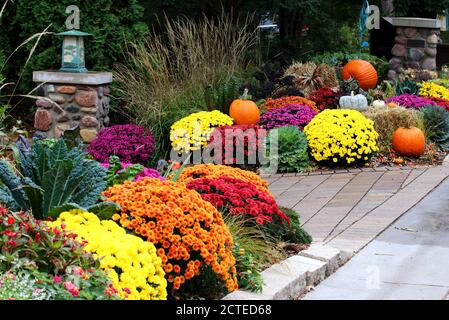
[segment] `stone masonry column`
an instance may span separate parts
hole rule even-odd
[[[35,114],[35,119],[34,126],[37,130],[35,133],[49,138],[60,138],[65,130],[72,129],[79,127],[80,131],[80,135],[84,142],[89,143],[95,138],[98,131],[105,126],[109,126],[109,116],[108,118],[110,100],[109,96],[110,92],[109,85],[112,81],[112,73],[108,72],[98,72],[72,73],[56,71],[37,71],[33,73],[33,82],[43,83],[40,88],[42,95],[48,99],[41,99],[36,101],[37,110]]]
[[[389,62],[389,69],[388,76],[390,80],[396,80],[403,71],[408,68],[419,70],[426,70],[435,71],[437,67],[436,62],[437,50],[437,46],[440,41],[440,21],[435,19],[396,17],[385,17],[384,19],[396,27],[396,31],[395,44],[391,51],[393,57]]]

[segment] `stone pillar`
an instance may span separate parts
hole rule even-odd
[[[409,68],[419,70],[426,70],[435,71],[436,67],[437,45],[440,41],[440,29],[439,20],[431,19],[394,17],[385,19],[396,26],[396,31],[395,44],[391,51],[393,57],[389,63],[389,69],[388,76],[390,80],[396,80],[400,73]]]
[[[109,104],[110,100],[109,95],[109,85],[112,81],[112,73],[105,72],[70,73],[55,71],[37,71],[33,73],[33,81],[41,83],[41,96],[47,97],[36,101],[37,110],[35,117],[34,127],[38,130],[35,133],[49,138],[60,138],[65,130],[79,128],[81,137],[85,143],[89,143],[95,138],[98,131],[105,126],[109,126]]]

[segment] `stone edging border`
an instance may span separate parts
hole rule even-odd
[[[388,166],[370,167],[354,168],[346,169],[324,170],[320,170],[309,172],[298,173],[270,174],[260,174],[261,178],[276,178],[285,177],[306,176],[319,175],[336,174],[349,173],[372,172],[397,171],[404,170],[410,170],[414,169],[423,170],[434,167],[436,167],[431,165],[416,165],[414,166]],[[441,166],[449,166],[449,153],[442,162]]]
[[[352,257],[351,253],[341,251],[329,246],[320,244],[312,244],[309,248],[277,264],[273,265],[261,273],[264,282],[263,291],[260,293],[254,293],[242,290],[238,290],[225,296],[222,300],[289,300],[298,299],[307,292],[307,288],[316,285],[332,274]]]
[[[284,177],[307,176],[319,175],[338,174],[350,173],[373,172],[382,172],[391,171],[414,170],[412,169],[425,170],[434,166],[422,165],[424,166],[412,166],[414,167],[408,166],[387,166],[363,168],[340,169],[332,170],[320,170],[309,172],[296,173],[272,174],[260,174],[261,178],[277,178]]]

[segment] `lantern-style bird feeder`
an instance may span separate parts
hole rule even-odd
[[[84,41],[84,37],[91,34],[77,30],[71,30],[65,32],[57,33],[58,36],[63,36],[62,54],[60,71],[65,72],[82,73],[88,71],[85,66]]]

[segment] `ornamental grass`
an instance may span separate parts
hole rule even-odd
[[[56,222],[47,222],[52,227],[58,227],[76,234],[76,240],[88,242],[84,248],[88,252],[92,253],[95,258],[100,259],[100,267],[106,271],[118,293],[122,299],[139,300],[163,300],[167,298],[167,282],[164,277],[161,260],[158,256],[154,245],[134,235],[127,234],[125,230],[112,220],[100,220],[95,214],[75,209],[70,211],[62,212]]]
[[[188,184],[188,183],[197,179],[206,178],[213,179],[218,178],[222,176],[238,179],[251,183],[259,190],[263,192],[271,194],[268,188],[268,182],[260,177],[255,173],[237,168],[230,167],[230,166],[210,164],[200,164],[184,168],[178,178],[177,182]]]
[[[222,291],[234,291],[237,287],[235,260],[232,253],[233,245],[233,239],[220,214],[212,204],[203,200],[197,192],[188,189],[182,184],[156,179],[145,178],[134,182],[127,181],[123,184],[114,186],[102,193],[108,200],[118,204],[122,207],[121,214],[115,214],[112,218],[125,228],[132,231],[155,245],[165,271],[169,286],[173,290],[172,295],[182,295],[183,286],[189,286],[189,282],[201,279],[205,281],[204,286],[212,286],[220,283]]]

